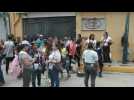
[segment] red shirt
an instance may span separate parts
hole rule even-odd
[[[76,51],[76,44],[75,43],[71,41],[68,46],[69,46],[69,55],[73,56],[74,58]]]

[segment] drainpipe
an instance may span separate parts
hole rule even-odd
[[[128,11],[126,18],[125,30],[124,37],[124,42],[123,40],[124,44],[123,53],[123,58],[122,62],[123,64],[127,64],[128,62],[128,41],[129,27],[129,23],[130,17],[130,13]]]

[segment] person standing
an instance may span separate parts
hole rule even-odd
[[[67,50],[64,45],[63,43],[61,46],[61,52],[62,60],[62,64],[63,68],[65,68],[67,72],[67,77],[69,78],[71,76],[69,72],[69,56]]]
[[[75,57],[76,51],[76,44],[73,38],[71,38],[71,40],[68,45],[67,47],[69,55],[70,63],[69,68],[71,72],[72,70],[72,69],[71,65],[72,61]]]
[[[5,83],[3,72],[1,68],[2,64],[2,59],[4,58],[3,51],[3,46],[1,42],[0,43],[0,86],[4,85]]]
[[[103,51],[101,45],[101,43],[99,42],[97,42],[96,47],[96,49],[98,56],[99,69],[99,77],[102,77],[103,65],[104,67],[103,62]]]
[[[37,59],[36,60],[33,64],[32,77],[32,86],[35,87],[36,87],[36,77],[37,79],[39,88],[41,85],[41,79],[42,65],[42,58],[41,54],[38,50],[37,45],[36,47],[35,43],[33,43],[32,46],[31,50],[29,51],[31,51],[30,54],[33,58],[36,57]]]
[[[51,81],[51,87],[59,87],[60,86],[60,82],[59,75],[60,69],[59,71],[61,60],[61,54],[59,50],[57,45],[53,45],[52,48],[52,50],[49,56],[48,62],[49,64],[49,74]]]
[[[110,47],[112,43],[112,38],[107,34],[109,33],[105,32],[102,40],[103,46],[103,52],[104,62],[111,63],[110,54]]]
[[[96,49],[96,43],[95,36],[96,35],[92,34],[88,37],[90,38],[86,41],[87,45],[90,41],[93,45],[93,48]]]
[[[82,56],[84,64],[85,72],[85,78],[84,82],[86,87],[88,87],[89,74],[90,76],[91,74],[91,87],[95,87],[95,82],[97,73],[98,61],[98,57],[97,52],[94,51],[92,43],[90,43],[89,42],[88,47],[83,53],[83,56]]]
[[[76,42],[76,57],[78,64],[78,70],[80,70],[80,66],[81,54],[81,50],[82,46],[81,45],[82,39],[80,34],[78,34],[78,38]]]
[[[13,41],[12,42],[12,37],[10,36],[8,36],[8,42],[7,40],[4,44],[4,53],[6,57],[6,74],[8,74],[9,66],[10,62],[14,59],[14,53],[15,55],[14,51],[15,45]]]
[[[21,52],[20,50],[19,57],[19,61],[22,67],[23,75],[22,74],[23,78],[23,87],[29,87],[30,86],[31,76],[32,78],[32,73],[33,63],[34,63],[36,59],[34,59],[27,53],[29,50],[29,46],[25,45],[23,45],[23,47],[21,48],[23,48]]]
[[[43,35],[39,35],[36,41],[35,42],[38,48],[42,48],[44,44]]]

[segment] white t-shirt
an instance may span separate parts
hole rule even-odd
[[[88,49],[84,51],[82,57],[83,58],[85,63],[96,63],[94,62],[98,61],[98,57],[97,52],[96,52],[92,50],[88,50]]]
[[[87,39],[86,41],[87,45],[88,43],[92,43],[94,48],[96,48],[96,40],[91,40]]]
[[[112,42],[112,38],[108,36],[108,38],[107,39],[103,39],[104,45],[104,46],[108,46],[108,44],[111,40]]]
[[[53,61],[60,62],[61,60],[61,54],[59,50],[55,50],[57,51],[52,51],[50,55],[49,56],[49,61]],[[49,64],[49,69],[52,69],[54,64],[50,63]]]

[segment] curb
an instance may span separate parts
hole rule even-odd
[[[129,66],[125,65],[126,66],[120,65],[104,65],[103,71],[108,72],[114,72],[127,73],[134,73],[134,64],[133,66]],[[81,63],[81,68],[82,70],[83,66]],[[80,74],[80,76],[81,76],[81,75]]]
[[[131,65],[130,67],[126,66],[114,66],[108,67],[110,66],[104,66],[103,70],[106,72],[115,72],[128,73],[134,73],[134,66],[132,67]]]

